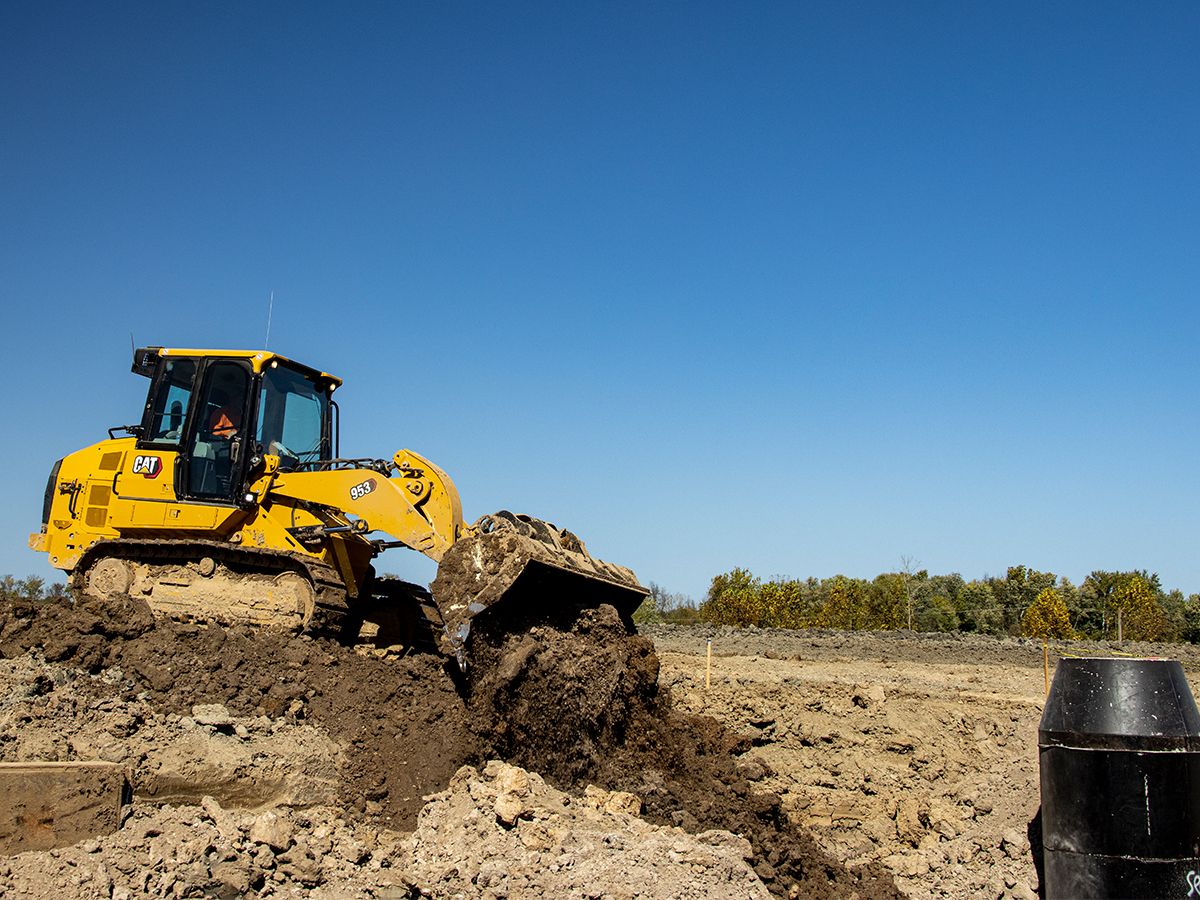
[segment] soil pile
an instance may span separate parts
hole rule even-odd
[[[691,832],[720,828],[746,837],[752,846],[754,869],[774,895],[821,898],[857,895],[861,898],[898,896],[890,874],[874,863],[849,871],[818,848],[809,834],[789,821],[776,794],[756,789],[752,782],[766,773],[752,766],[738,767],[738,756],[751,748],[749,741],[738,738],[710,718],[675,712],[668,691],[658,689],[659,663],[651,641],[631,632],[611,606],[579,611],[563,610],[524,631],[478,629],[471,647],[472,658],[483,673],[468,696],[472,723],[487,752],[514,761],[567,788],[591,781],[607,789],[633,792],[644,799],[646,819],[656,823],[681,826]]]
[[[897,897],[891,877],[875,862],[849,872],[784,815],[778,796],[753,786],[763,773],[738,761],[749,745],[711,720],[673,711],[668,692],[658,690],[658,661],[651,642],[631,632],[611,606],[556,615],[547,621],[506,623],[506,631],[476,630],[471,650],[472,672],[479,674],[464,697],[452,663],[427,655],[403,657],[263,630],[155,621],[141,602],[99,604],[81,603],[0,607],[0,648],[12,677],[22,679],[22,707],[10,709],[0,736],[0,757],[8,759],[109,759],[129,764],[137,798],[198,804],[201,784],[211,803],[253,811],[288,806],[307,816],[305,807],[335,804],[359,827],[412,830],[427,796],[445,788],[460,766],[498,757],[544,775],[556,788],[579,794],[590,784],[642,797],[647,821],[696,833],[724,828],[750,841],[749,866],[775,896]],[[197,869],[187,888],[213,892],[214,865],[259,857],[231,832],[225,843],[202,848],[208,875]],[[282,884],[307,892],[320,887],[277,867],[284,881],[262,878],[261,892]],[[625,835],[632,825],[623,821],[612,833]],[[525,864],[541,852],[525,846]],[[489,824],[504,841],[504,822]],[[123,830],[106,841],[133,840]],[[382,866],[387,851],[369,857]]]
[[[78,604],[28,604],[0,609],[0,653],[9,658],[39,649],[47,662],[76,666],[90,673],[108,672],[111,677],[90,687],[97,695],[141,703],[164,713],[191,718],[194,705],[221,704],[236,717],[275,721],[314,723],[345,750],[339,772],[341,802],[357,812],[370,814],[397,828],[412,828],[426,795],[442,789],[459,767],[475,757],[460,697],[440,658],[426,655],[380,659],[331,642],[257,630],[154,621],[143,602],[103,603],[84,601]]]

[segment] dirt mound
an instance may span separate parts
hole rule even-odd
[[[889,897],[898,896],[890,874],[877,865],[849,871],[822,852],[809,835],[786,819],[778,795],[756,790],[736,758],[750,746],[707,717],[685,715],[672,710],[669,692],[658,690],[658,660],[649,640],[632,633],[611,606],[588,610],[562,610],[524,633],[478,628],[471,649],[472,660],[483,673],[469,696],[470,718],[486,751],[536,771],[567,788],[592,780],[607,789],[629,791],[644,798],[646,819],[659,824],[681,826],[692,832],[721,828],[746,837],[752,845],[754,869],[775,895]]]
[[[46,662],[95,674],[75,686],[83,705],[116,703],[119,716],[133,716],[133,725],[98,718],[89,727],[100,745],[116,730],[146,727],[146,738],[165,737],[170,748],[155,754],[139,748],[133,768],[149,795],[170,796],[188,779],[185,756],[226,759],[232,785],[221,797],[239,805],[263,805],[272,797],[239,793],[237,772],[255,773],[253,745],[266,750],[287,742],[293,726],[313,725],[343,750],[336,766],[340,805],[363,820],[401,829],[414,828],[425,796],[445,788],[460,766],[498,757],[542,774],[558,788],[579,793],[590,783],[643,797],[648,821],[693,832],[722,829],[742,835],[752,845],[751,866],[774,895],[897,897],[891,878],[875,864],[849,872],[817,847],[809,835],[788,820],[776,795],[753,787],[754,772],[737,764],[748,745],[710,719],[673,711],[668,691],[658,689],[658,660],[651,642],[634,634],[612,607],[566,611],[534,621],[504,623],[510,630],[475,629],[471,651],[473,683],[465,699],[441,657],[381,658],[327,641],[257,630],[154,621],[143,603],[76,603],[0,607],[0,655],[42,657]],[[51,758],[81,758],[96,749],[82,741],[52,748]],[[285,803],[303,806],[292,785]],[[210,720],[212,707],[221,707],[219,727]],[[207,709],[207,725],[195,711]],[[248,736],[229,736],[239,726]]]
[[[11,657],[38,648],[48,662],[66,663],[91,672],[118,670],[125,676],[116,693],[121,699],[143,701],[160,710],[186,717],[197,704],[222,704],[235,716],[315,722],[345,749],[342,800],[351,809],[380,816],[397,827],[412,828],[425,796],[442,788],[461,765],[475,758],[461,700],[439,657],[427,656],[394,659],[363,656],[337,643],[257,630],[165,622],[155,623],[144,603],[133,601],[105,604],[86,601],[76,604],[42,604],[0,608],[0,654]]]

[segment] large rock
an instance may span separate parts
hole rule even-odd
[[[249,830],[249,839],[256,844],[264,844],[276,851],[283,851],[288,849],[292,842],[294,831],[291,823],[287,818],[272,810],[268,810],[256,817]]]

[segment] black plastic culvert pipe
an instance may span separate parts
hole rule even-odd
[[[1180,662],[1169,659],[1066,658],[1060,659],[1039,727],[1039,756],[1045,897],[1049,900],[1084,898],[1200,898],[1200,715]]]

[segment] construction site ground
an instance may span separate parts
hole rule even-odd
[[[0,857],[0,895],[31,898],[160,896],[721,898],[728,897],[1030,897],[1038,886],[1028,828],[1037,810],[1037,726],[1044,694],[1042,645],[990,638],[657,626],[631,637],[603,609],[563,625],[498,637],[478,654],[488,673],[467,693],[439,659],[241,628],[154,622],[142,605],[21,605],[0,607],[0,762],[106,761],[126,771],[130,788],[118,830]],[[1198,668],[1190,648],[1122,648],[1182,658],[1190,677]]]

